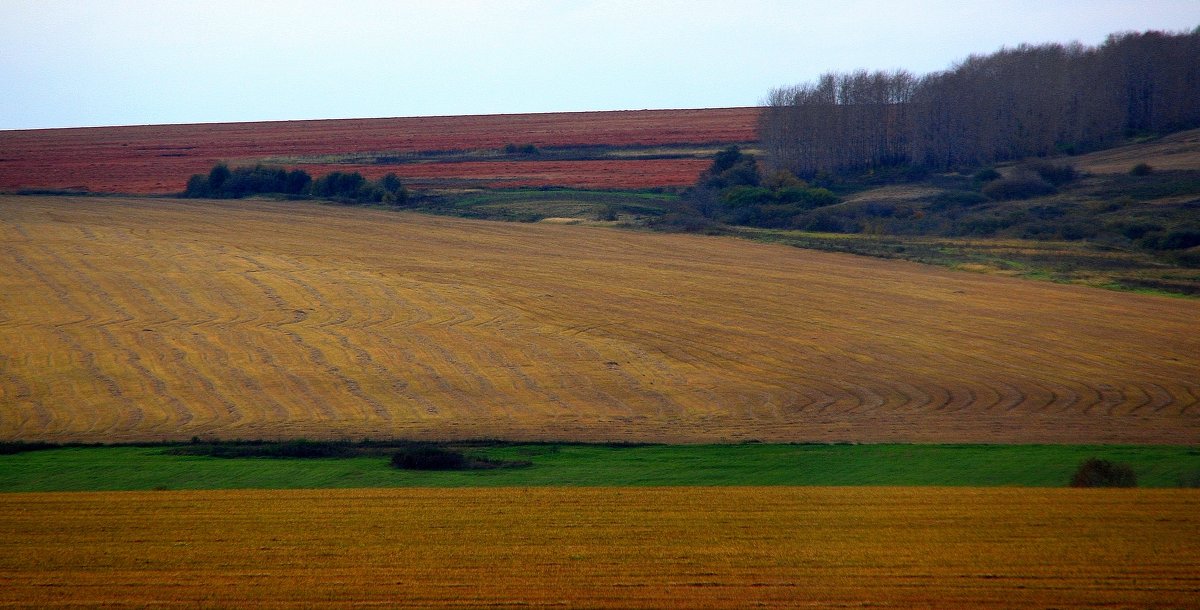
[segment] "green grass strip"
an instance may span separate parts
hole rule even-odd
[[[1142,487],[1174,487],[1200,484],[1200,450],[1184,447],[1135,446],[983,445],[779,445],[765,444],[678,446],[657,445],[624,447],[600,445],[540,444],[468,448],[466,452],[495,459],[531,461],[529,467],[456,472],[418,472],[393,469],[385,456],[324,459],[218,458],[166,454],[167,447],[70,447],[0,456],[0,492],[182,489],[551,486],[753,486],[776,485],[815,486],[1006,486],[1063,487],[1083,459],[1095,457],[1131,465]]]

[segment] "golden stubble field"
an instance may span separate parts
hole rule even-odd
[[[719,238],[641,233],[589,227],[492,223],[301,203],[9,197],[0,201],[0,439],[112,441],[234,437],[393,437],[685,441],[840,441],[1200,443],[1200,302],[1018,280]]]
[[[1190,607],[1200,596],[1200,495],[1188,490],[1092,490],[900,488],[511,488],[459,489],[0,494],[0,607],[534,607],[691,608],[854,606],[923,607]]]

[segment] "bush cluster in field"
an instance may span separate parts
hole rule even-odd
[[[203,441],[197,438],[190,444],[170,447],[166,453],[174,455],[191,455],[224,458],[261,458],[294,459],[345,458],[364,456],[390,455],[390,463],[396,468],[412,470],[468,470],[526,466],[531,463],[523,460],[499,460],[466,454],[461,451],[435,443],[370,441],[316,441],[301,439],[276,442],[262,441]],[[51,444],[42,444],[25,450],[53,448]]]
[[[1096,458],[1089,458],[1082,463],[1072,477],[1070,483],[1070,487],[1137,487],[1137,475],[1129,465]]]
[[[1200,196],[1200,171],[1154,171],[1143,167],[1124,175],[1086,177],[1068,162],[1033,158],[1006,168],[1004,174],[992,167],[935,175],[920,172],[878,169],[855,175],[824,175],[806,182],[782,170],[763,177],[753,157],[733,147],[719,153],[710,167],[685,194],[675,212],[649,223],[661,229],[716,233],[728,225],[830,233],[955,237],[1002,237],[1039,240],[1088,241],[1110,247],[1142,250],[1166,257],[1167,262],[1186,267],[1200,266],[1200,253],[1191,250],[1200,246],[1200,200],[1181,203],[1143,203],[1167,197]],[[877,200],[855,195],[886,184],[921,189],[917,195],[901,200],[882,197]]]
[[[260,194],[282,195],[294,198],[314,197],[348,203],[381,203],[391,205],[404,205],[408,198],[408,192],[395,174],[390,173],[375,181],[369,181],[357,172],[333,172],[314,180],[307,172],[297,169],[288,171],[278,167],[259,165],[230,169],[226,164],[218,164],[212,168],[208,174],[196,174],[189,179],[182,196],[192,198],[238,198]]]

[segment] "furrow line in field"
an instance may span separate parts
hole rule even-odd
[[[244,369],[233,364],[226,349],[210,341],[206,335],[197,331],[221,318],[218,313],[200,305],[188,290],[166,279],[161,289],[193,311],[200,312],[201,316],[181,321],[181,325],[190,330],[190,341],[195,345],[198,360],[205,361],[205,354],[209,354],[219,368],[214,373],[221,373],[249,392],[256,404],[265,403],[265,410],[273,415],[275,421],[282,422],[287,420],[287,410],[272,394],[265,391],[261,383]],[[237,305],[229,301],[225,291],[208,283],[204,283],[206,290],[196,292],[221,298],[227,309],[237,309]],[[220,394],[220,399],[227,410],[238,408],[231,398]],[[176,265],[180,273],[190,278],[202,275]],[[213,329],[219,333],[228,332],[228,328],[223,326]],[[147,298],[154,302],[160,302],[147,291]],[[277,373],[284,374],[282,368],[274,367]],[[240,341],[244,345],[252,341]],[[211,393],[217,393],[214,387]]]
[[[25,438],[27,431],[31,437],[49,431],[53,416],[43,403],[35,397],[31,387],[25,381],[11,373],[11,358],[0,352],[0,370],[3,374],[4,385],[0,387],[0,403],[11,407],[11,413],[6,413],[10,409],[0,409],[0,431],[8,428],[15,429],[15,438]],[[18,411],[23,414],[16,426],[11,426],[3,421],[7,415],[15,415]],[[35,427],[29,428],[30,419],[35,420]],[[30,406],[28,408],[19,408],[22,404]]]
[[[1124,399],[1122,392],[1117,388],[1108,384],[1102,383],[1095,388],[1098,394],[1098,399],[1083,409],[1082,413],[1086,415],[1093,415],[1097,412],[1100,412],[1107,416],[1111,416],[1115,414],[1116,408],[1121,404]]]
[[[71,293],[63,285],[47,276],[42,270],[34,266],[20,254],[14,251],[10,253],[14,263],[23,268],[52,292],[60,303],[77,313],[81,319],[63,322],[53,322],[56,328],[87,323],[94,319],[92,315],[78,306],[72,298]]]
[[[268,269],[258,261],[248,256],[243,255],[238,257],[258,268],[257,272],[244,272],[242,276],[261,291],[280,311],[293,311],[293,319],[284,323],[268,322],[262,325],[285,335],[308,356],[309,361],[337,380],[352,395],[367,405],[378,415],[386,413],[386,407],[363,391],[359,383],[345,374],[336,366],[331,364],[322,350],[304,339],[298,332],[285,327],[303,322],[307,317],[307,313],[288,304],[272,286],[254,276],[258,273],[269,273]],[[341,414],[319,402],[322,413],[329,420],[343,419]]]
[[[1180,410],[1180,415],[1186,415],[1195,408],[1200,405],[1200,384],[1189,382],[1184,382],[1184,387],[1188,393],[1190,399],[1182,404]]]
[[[924,412],[934,401],[934,396],[926,391],[910,383],[905,382],[900,379],[888,379],[893,388],[906,398],[903,404],[896,407],[896,411]]]
[[[165,339],[160,331],[144,327],[139,341],[148,339],[158,345],[157,349],[148,350],[152,353],[167,355],[181,373],[175,377],[180,380],[196,380],[205,390],[225,410],[223,418],[214,413],[211,418],[215,423],[226,424],[235,423],[244,418],[236,404],[218,390],[214,381],[191,364],[185,352]],[[138,283],[128,281],[126,276],[113,279],[120,284],[122,295],[139,294],[144,302],[161,313],[163,320],[141,321],[138,324],[168,325],[181,322],[177,312],[168,308],[144,286]],[[95,267],[85,260],[80,259],[81,266],[95,273],[100,272]],[[187,294],[181,288],[176,294]],[[191,411],[200,405],[187,408]],[[208,400],[196,401],[208,404]],[[169,281],[164,278],[162,282]]]
[[[1156,383],[1151,382],[1147,382],[1142,385],[1149,388],[1148,394],[1152,397],[1148,406],[1153,413],[1158,414],[1175,402],[1174,398],[1170,392],[1162,386]]]
[[[85,287],[110,311],[116,312],[121,319],[117,321],[98,323],[89,325],[97,331],[113,351],[123,353],[127,364],[150,386],[157,397],[168,404],[174,412],[176,421],[170,421],[165,413],[159,425],[185,426],[195,417],[190,408],[169,392],[167,383],[147,367],[141,363],[142,356],[130,347],[117,339],[109,329],[109,325],[127,325],[135,318],[94,280],[88,275],[81,272],[77,266],[72,266],[57,254],[44,246],[38,247],[69,274],[75,277],[79,285]]]
[[[643,348],[647,347],[636,335],[610,333],[599,336],[604,340],[618,343],[620,350],[628,356],[623,363],[602,357],[591,347],[588,351],[595,355],[596,365],[607,363],[616,363],[616,369],[610,364],[603,364],[624,379],[631,394],[637,397],[637,401],[648,401],[643,406],[655,409],[656,413],[670,417],[683,413],[684,409],[677,401],[672,401],[659,391],[649,387],[654,384],[653,379],[669,379],[678,377],[676,371],[661,363],[660,359],[651,357]],[[547,319],[554,319],[537,307],[523,303],[519,300],[507,298],[505,293],[494,293],[493,298],[515,319],[525,319],[537,327],[542,327]],[[538,363],[552,363],[559,360],[541,345],[557,335],[562,335],[562,327],[551,324],[552,334],[538,334],[535,340],[523,340],[521,350]],[[555,369],[545,369],[548,375],[557,376],[557,387],[570,388],[576,377],[560,366]],[[568,403],[550,384],[541,385],[541,393],[554,403],[565,408]],[[636,407],[616,396],[611,397],[622,412],[636,414]],[[577,342],[578,336],[567,337],[563,336],[561,340]]]
[[[421,369],[429,379],[434,380],[444,394],[451,394],[456,390],[432,368],[416,357],[410,349],[397,345],[390,333],[378,332],[371,333],[393,353],[400,354],[405,361]],[[377,284],[387,299],[388,306],[401,307],[415,320],[425,320],[429,318],[428,312],[416,306],[408,299],[402,296],[384,280]],[[425,393],[411,390],[409,381],[396,377],[396,384],[401,384],[403,388],[402,393],[421,406],[427,414],[436,415],[440,412],[436,405],[426,397]],[[386,327],[386,329],[402,329],[409,338],[415,335],[412,322],[397,322]]]
[[[53,324],[51,332],[59,340],[67,346],[91,377],[95,379],[107,391],[111,398],[120,402],[128,408],[129,427],[135,426],[143,420],[144,414],[141,408],[125,398],[118,382],[97,365],[94,352],[84,347],[77,338],[65,331],[63,327],[77,324],[91,320],[92,316],[85,311],[72,299],[71,294],[64,286],[33,265],[18,253],[12,252],[13,260],[49,289],[63,306],[83,317],[78,320]],[[110,424],[102,430],[96,429],[102,420],[99,413],[94,413],[95,417],[88,424],[86,431],[93,431],[105,434],[114,430],[119,422],[118,414],[114,413]],[[76,409],[61,410],[69,415],[64,429],[74,428]]]
[[[1140,384],[1127,385],[1123,393],[1124,399],[1121,406],[1125,408],[1122,414],[1127,416],[1134,414],[1153,401],[1153,396]],[[1140,395],[1141,399],[1132,403],[1129,397],[1133,391]]]
[[[386,380],[389,386],[401,393],[407,388],[407,382],[393,375],[391,371],[376,362],[369,352],[352,340],[351,336],[341,330],[352,317],[351,310],[340,303],[335,306],[323,293],[293,272],[286,270],[279,270],[280,277],[300,288],[305,293],[309,295],[322,311],[337,313],[329,319],[316,324],[315,328],[334,339],[364,371],[372,371],[382,379]],[[380,400],[363,390],[359,381],[344,373],[337,367],[333,367],[348,386],[354,385],[353,392],[371,406],[379,418],[385,420],[393,420],[393,414]],[[370,311],[376,308],[369,301],[365,302],[357,297],[354,290],[342,287],[339,295],[342,300],[348,296],[357,300],[363,306],[362,311]]]
[[[51,332],[74,353],[90,376],[103,386],[112,399],[120,402],[127,411],[126,419],[128,423],[119,429],[130,430],[137,428],[145,418],[143,408],[127,398],[116,380],[99,367],[95,360],[95,353],[84,348],[76,339],[61,328],[56,327]],[[96,432],[107,434],[117,430],[120,420],[119,413],[113,412],[111,424],[102,429],[96,429],[102,419],[98,413],[93,413],[94,417],[85,430],[79,432]],[[72,415],[68,418],[71,425],[63,426],[67,430],[76,427],[72,424],[76,419],[73,415],[76,411],[67,407],[64,411]]]
[[[675,417],[684,412],[680,404],[673,403],[657,392],[653,392],[642,382],[622,368],[619,362],[611,360],[600,351],[614,342],[625,343],[624,339],[613,334],[592,332],[567,334],[558,329],[552,334],[541,335],[542,340],[570,349],[586,369],[581,370],[577,367],[574,373],[561,367],[556,367],[560,387],[576,396],[573,401],[555,392],[551,397],[552,401],[576,413],[578,409],[569,406],[572,402],[605,412],[613,409],[633,415],[651,405],[643,405],[637,408],[604,387],[603,381],[613,373],[625,382],[621,387],[639,399],[649,399],[660,416]],[[542,348],[539,341],[525,341],[522,347],[538,362],[548,363],[561,361]],[[596,325],[592,328],[613,327],[617,323]]]
[[[1011,397],[1006,400],[1002,400],[997,404],[997,408],[1005,413],[1009,413],[1021,406],[1028,400],[1028,396],[1017,386],[1004,381],[996,380],[992,382],[1007,389],[1007,392],[1000,392],[1001,396],[1009,395]]]
[[[960,412],[973,407],[978,409],[977,396],[975,391],[968,386],[947,386],[947,390],[951,398],[947,403],[946,410],[950,412]],[[958,395],[956,398],[956,389]]]

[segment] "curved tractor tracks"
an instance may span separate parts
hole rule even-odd
[[[1008,279],[722,239],[557,226],[487,223],[292,203],[0,197],[0,438],[103,441],[184,439],[201,434],[231,438],[482,438],[668,441],[1055,442],[1200,443],[1200,302]]]

